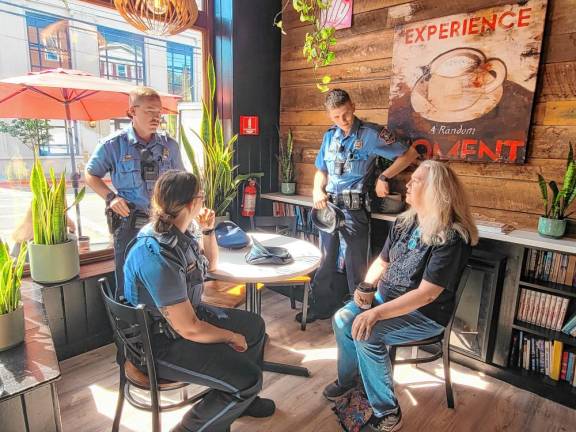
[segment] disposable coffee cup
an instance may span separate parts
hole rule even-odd
[[[369,303],[365,303],[361,305],[360,306],[361,309],[370,309],[372,305],[372,301],[374,297],[377,287],[373,284],[372,284],[365,282],[360,282],[357,286],[357,290],[362,293],[365,294],[369,295],[370,300]]]

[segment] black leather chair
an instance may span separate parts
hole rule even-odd
[[[150,330],[151,320],[149,313],[144,305],[134,307],[116,301],[106,278],[101,278],[99,281],[100,287],[114,334],[114,339],[118,349],[118,360],[120,372],[119,395],[112,430],[114,432],[118,431],[123,408],[124,398],[135,407],[152,412],[153,419],[152,424],[153,432],[161,432],[160,412],[179,408],[196,401],[203,397],[208,390],[203,391],[191,397],[187,396],[185,389],[190,383],[164,380],[157,377],[154,356],[152,351]],[[165,391],[172,391],[182,389],[182,400],[168,405],[160,405],[160,392]],[[134,399],[130,391],[131,386],[150,392],[150,404],[145,404]]]
[[[441,358],[443,359],[443,368],[447,401],[447,406],[454,409],[454,399],[451,381],[450,370],[450,354],[449,345],[451,330],[461,296],[467,283],[471,268],[467,265],[464,269],[460,278],[459,284],[455,294],[455,306],[451,317],[444,331],[439,335],[423,340],[410,342],[389,346],[389,353],[392,370],[392,374],[395,365],[400,364],[418,364],[431,362]],[[411,358],[396,360],[396,354],[397,348],[407,348],[413,348]],[[425,348],[427,352],[430,350],[431,354],[424,357],[418,357],[419,348]]]
[[[296,218],[293,216],[283,216],[279,217],[269,216],[255,216],[253,220],[254,227],[257,231],[272,232],[293,237],[297,237],[297,229]],[[290,290],[290,301],[292,309],[296,309],[295,286],[303,286],[302,314],[301,327],[302,332],[306,329],[306,321],[308,309],[308,304],[310,292],[311,277],[307,274],[302,276],[294,277],[281,282],[268,282],[262,285],[269,287],[274,286],[289,286]]]

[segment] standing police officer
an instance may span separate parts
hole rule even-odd
[[[418,157],[418,153],[406,142],[396,139],[387,128],[371,123],[361,121],[354,115],[355,107],[346,91],[339,89],[334,89],[327,94],[325,105],[328,114],[334,125],[325,133],[321,147],[315,162],[317,170],[314,178],[313,199],[314,207],[318,209],[324,208],[328,200],[341,208],[345,215],[345,225],[333,233],[320,232],[320,241],[322,252],[322,260],[312,283],[313,300],[307,318],[307,322],[330,318],[335,309],[341,307],[343,296],[352,295],[358,283],[362,281],[366,271],[369,240],[369,214],[366,205],[367,195],[365,185],[371,172],[370,168],[378,156],[395,161],[379,177],[376,183],[375,190],[377,196],[384,197],[389,193],[388,180],[404,170]],[[345,261],[347,285],[343,288],[336,270],[341,234],[346,244]],[[296,320],[301,321],[301,314],[297,314]]]
[[[147,223],[151,196],[156,181],[161,174],[171,169],[184,170],[178,143],[166,135],[157,134],[157,130],[160,124],[162,108],[160,96],[154,89],[147,87],[139,87],[130,93],[127,115],[132,121],[129,127],[106,138],[95,151],[89,161],[85,171],[86,183],[105,200],[109,228],[114,237],[114,252],[116,268],[116,298],[122,297],[124,283],[123,268],[126,245],[137,235],[140,228]],[[102,178],[109,172],[116,193],[106,185]]]

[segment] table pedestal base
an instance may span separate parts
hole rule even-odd
[[[278,373],[306,377],[310,377],[310,371],[306,368],[303,367],[279,363],[264,361],[263,364],[263,371]],[[257,283],[246,283],[246,310],[261,315],[261,294],[257,287]]]

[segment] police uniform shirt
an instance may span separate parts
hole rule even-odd
[[[337,194],[347,189],[361,193],[367,171],[378,155],[392,161],[409,149],[409,144],[398,139],[384,127],[372,123],[364,122],[355,117],[354,122],[349,135],[345,138],[343,130],[334,125],[324,134],[323,141],[315,162],[315,168],[328,173],[328,181],[326,187],[327,192]],[[339,161],[343,163],[341,175],[336,173],[336,166]]]
[[[124,291],[125,298],[133,305],[144,304],[154,309],[176,304],[189,299],[195,307],[200,303],[204,279],[208,265],[206,258],[199,251],[199,246],[190,232],[183,233],[174,226],[166,233],[159,234],[154,231],[152,224],[148,224],[140,231],[134,244],[128,253],[124,267],[125,286]]]
[[[153,160],[158,162],[158,176],[171,169],[185,170],[181,157],[178,143],[166,135],[156,133],[148,144],[140,141],[131,124],[128,128],[118,132],[107,138],[100,144],[92,155],[87,165],[87,170],[90,174],[101,178],[110,173],[113,186],[119,196],[132,203],[141,211],[148,211],[152,189],[143,179],[141,169],[141,160],[140,149],[145,147],[151,151]]]

